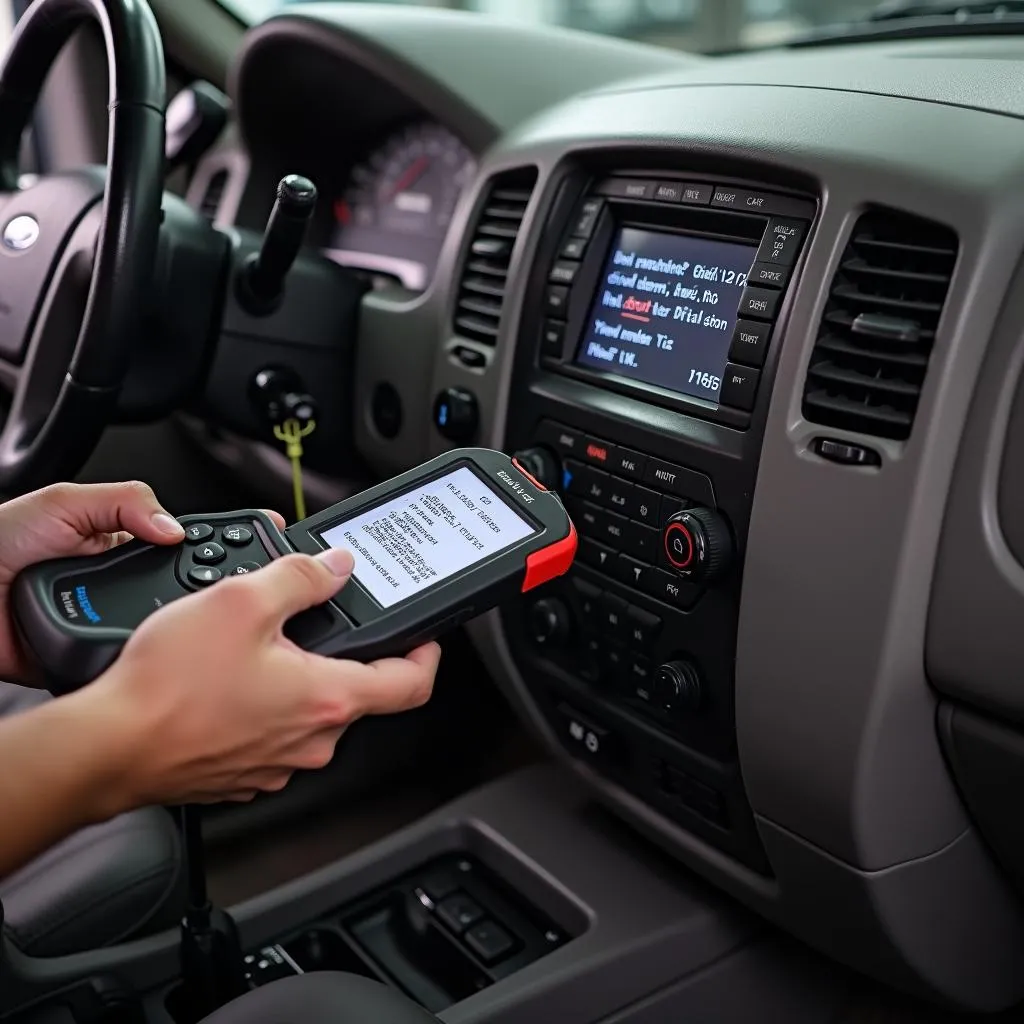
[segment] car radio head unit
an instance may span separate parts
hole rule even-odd
[[[627,394],[741,428],[748,426],[776,319],[816,206],[804,198],[707,181],[681,181],[623,176],[605,179],[582,196],[553,262],[545,268],[540,354],[544,367]]]
[[[757,254],[757,245],[633,227],[621,227],[614,237],[575,358],[575,365],[605,371],[627,379],[717,403],[744,287]]]

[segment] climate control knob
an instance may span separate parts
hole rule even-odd
[[[514,460],[529,474],[546,489],[555,490],[561,487],[561,469],[559,461],[555,455],[546,448],[538,446],[517,451],[514,455]]]
[[[734,550],[731,536],[727,523],[720,514],[710,508],[696,507],[678,512],[669,519],[664,528],[662,538],[663,554],[667,567],[698,582],[712,583],[724,576],[732,562]]]
[[[568,639],[571,629],[571,618],[567,606],[558,598],[544,598],[534,603],[529,612],[529,628],[532,639],[538,647],[549,648],[558,648]]]
[[[653,683],[653,695],[655,703],[664,710],[671,713],[682,711],[694,712],[700,709],[702,701],[702,686],[699,672],[693,664],[685,660],[676,660],[662,665],[655,672]]]

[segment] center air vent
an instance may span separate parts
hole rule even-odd
[[[803,401],[803,414],[809,421],[880,437],[906,439],[910,434],[958,250],[958,239],[952,231],[934,223],[892,211],[875,210],[860,217],[836,275],[810,363]]]
[[[468,255],[460,278],[454,321],[455,330],[461,335],[491,345],[496,343],[512,253],[537,177],[534,169],[523,169],[498,175],[489,184],[486,199],[473,232]]]

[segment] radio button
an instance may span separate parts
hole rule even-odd
[[[632,491],[631,505],[627,514],[633,519],[653,527],[660,526],[660,506],[662,499],[658,493],[636,484]]]
[[[553,449],[563,455],[569,456],[580,457],[583,447],[583,437],[582,433],[549,420],[544,420],[540,424],[536,433],[536,441]]]
[[[736,325],[729,352],[730,360],[757,367],[763,366],[772,329],[771,324],[747,320],[739,320]]]
[[[633,524],[623,516],[609,512],[605,512],[602,517],[600,527],[596,535],[598,539],[610,544],[617,550],[621,551],[626,549],[629,541],[629,529]]]
[[[658,530],[633,522],[628,522],[625,538],[622,548],[626,553],[650,563],[656,560],[660,534]]]
[[[646,652],[649,645],[655,641],[662,626],[662,621],[659,617],[639,608],[629,605],[627,612],[627,626],[628,640],[638,650]]]
[[[653,198],[655,190],[655,182],[650,180],[631,178],[610,178],[601,183],[598,190],[604,195],[613,196],[636,200],[640,200]]]
[[[646,463],[646,456],[626,448],[616,447],[608,467],[610,472],[636,480],[642,480]]]
[[[709,184],[689,182],[684,182],[681,186],[681,202],[690,205],[710,205],[713,194],[713,187]]]
[[[606,506],[611,510],[625,516],[630,516],[634,501],[633,493],[634,489],[633,485],[625,481],[612,477],[609,482],[606,497]]]
[[[605,667],[611,681],[615,684],[616,688],[620,687],[627,673],[629,664],[629,656],[623,644],[613,642],[608,645],[604,653]]]
[[[584,628],[593,628],[598,624],[599,606],[602,592],[600,588],[578,577],[572,578],[572,584],[576,594],[578,607]]]
[[[633,656],[628,662],[626,677],[626,691],[628,696],[639,700],[648,703],[653,699],[653,691],[654,671],[650,662],[644,657]]]
[[[588,538],[581,538],[578,558],[583,564],[602,572],[610,572],[616,553],[606,546]]]
[[[768,320],[774,318],[781,295],[779,291],[754,287],[747,285],[742,294],[738,311],[741,316],[748,316],[759,319]]]
[[[581,481],[581,489],[579,493],[587,500],[600,505],[606,504],[608,491],[611,481],[608,475],[600,471],[587,466],[581,466],[578,476]]]
[[[788,282],[792,267],[769,262],[756,262],[751,269],[748,279],[749,283],[756,285],[783,289]]]
[[[545,307],[547,312],[561,318],[565,317],[568,305],[569,289],[563,286],[553,285],[548,287],[545,297]]]
[[[603,469],[613,470],[615,458],[615,446],[607,442],[588,435],[585,439],[583,450],[583,457],[586,461]]]
[[[657,569],[650,569],[642,578],[643,591],[657,600],[664,602],[681,610],[688,611],[696,604],[701,594],[701,589],[673,574]]]
[[[603,206],[603,200],[592,197],[583,201],[577,211],[576,218],[571,229],[571,235],[578,238],[589,239],[593,232]]]
[[[596,506],[586,502],[572,501],[570,515],[580,532],[592,536],[598,536],[603,526],[603,511]]]
[[[649,571],[649,566],[627,555],[618,555],[613,567],[613,575],[620,582],[629,587],[636,589],[641,589],[643,574]]]
[[[731,363],[728,363],[723,374],[723,382],[720,395],[720,402],[725,405],[749,411],[754,407],[760,374],[759,370]]]
[[[609,634],[615,637],[625,637],[627,633],[627,614],[628,606],[625,601],[611,594],[604,594],[601,600],[599,625],[603,630],[607,630]]]
[[[561,250],[560,255],[562,258],[572,260],[581,260],[587,248],[587,239],[583,238],[571,238],[566,241]]]
[[[710,478],[698,472],[650,457],[645,470],[644,483],[656,488],[709,507],[715,507],[714,491]]]
[[[564,322],[549,319],[544,322],[541,338],[541,353],[542,357],[561,358],[563,354],[564,339],[566,326]]]
[[[803,221],[773,218],[769,223],[756,257],[757,261],[791,267],[795,262],[806,230],[806,223]]]
[[[664,181],[656,183],[654,191],[653,198],[658,201],[677,203],[682,201],[682,184],[678,182],[672,182]]]
[[[575,278],[580,266],[579,262],[568,260],[560,260],[555,263],[550,272],[549,279],[551,282],[568,286],[572,284]]]

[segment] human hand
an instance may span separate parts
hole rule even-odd
[[[28,666],[17,644],[10,608],[10,586],[16,575],[28,566],[49,559],[101,553],[133,537],[156,544],[176,544],[185,537],[181,526],[160,504],[150,486],[139,482],[84,485],[61,483],[18,497],[0,506],[0,679],[24,680],[28,673]]]
[[[436,644],[427,644],[408,655],[367,664],[325,658],[305,652],[282,635],[285,621],[299,612],[330,599],[350,577],[354,563],[348,551],[330,550],[317,557],[290,555],[247,577],[228,578],[207,590],[172,603],[147,618],[134,633],[114,665],[94,683],[63,700],[79,702],[81,721],[101,722],[107,735],[107,784],[98,798],[105,801],[99,817],[147,804],[250,799],[257,792],[283,789],[295,770],[325,767],[344,729],[362,715],[392,713],[419,706],[429,699],[441,652]]]

